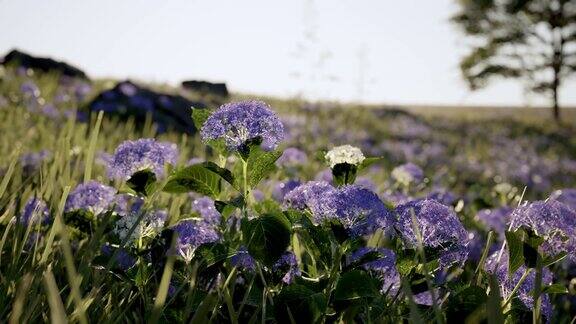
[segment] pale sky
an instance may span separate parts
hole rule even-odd
[[[0,0],[0,54],[15,47],[33,54],[50,56],[65,60],[83,69],[92,77],[113,77],[177,84],[184,79],[197,79],[226,82],[232,91],[287,97],[300,95],[312,99],[332,99],[392,104],[495,104],[514,105],[547,103],[538,97],[524,95],[521,84],[514,81],[497,81],[486,89],[471,94],[459,75],[458,60],[466,51],[465,40],[447,20],[455,9],[454,0],[166,0],[159,1],[129,0],[79,1],[75,0]],[[576,84],[574,80],[561,90],[561,104],[576,105]]]

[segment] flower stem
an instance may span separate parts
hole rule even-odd
[[[247,217],[247,208],[249,201],[248,193],[249,195],[248,182],[247,176],[248,174],[248,163],[242,159],[242,164],[243,184],[243,195],[245,202],[245,204],[243,210],[243,215],[246,219]]]

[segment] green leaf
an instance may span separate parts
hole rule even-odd
[[[282,213],[274,213],[272,214],[266,214],[251,220],[243,220],[242,225],[243,239],[249,253],[256,259],[267,265],[273,265],[286,250],[290,243],[291,233],[291,225],[287,218]]]
[[[450,295],[447,303],[446,310],[447,322],[460,323],[464,323],[469,316],[482,307],[484,307],[488,298],[484,289],[477,286],[470,286]]]
[[[201,129],[203,125],[210,116],[212,113],[212,111],[208,109],[194,108],[192,108],[192,117],[194,124],[195,127],[199,130]]]
[[[195,258],[201,261],[201,265],[205,267],[209,267],[221,262],[225,261],[228,257],[228,247],[220,243],[210,243],[208,244],[204,244],[198,247],[198,248],[195,252]]]
[[[383,160],[385,158],[381,157],[368,157],[367,159],[366,157],[358,167],[358,170],[363,170],[375,163]]]
[[[369,262],[375,261],[383,257],[381,253],[378,251],[370,251],[362,256],[361,258],[353,262],[352,262],[345,267],[344,266],[344,271],[346,271],[358,268],[365,264]]]
[[[354,270],[352,271],[343,273],[337,283],[334,293],[334,301],[345,301],[376,297],[380,294],[376,284],[377,280],[373,278],[366,272],[359,270]]]
[[[275,163],[278,158],[282,155],[282,152],[277,150],[271,151],[265,151],[257,147],[253,148],[247,161],[248,165],[248,183],[251,188],[256,187],[262,179],[269,175],[275,168]]]
[[[174,193],[185,193],[193,191],[214,198],[218,196],[221,191],[221,183],[222,175],[218,172],[222,172],[220,170],[216,171],[212,168],[207,168],[203,163],[189,166],[174,172],[169,178],[163,189],[165,192]]]
[[[154,172],[148,169],[139,171],[133,174],[127,182],[127,185],[138,194],[146,196],[151,193],[153,187],[156,182],[156,176]]]
[[[216,200],[215,203],[215,207],[226,220],[236,209],[238,209],[242,208],[245,204],[245,199],[241,196],[237,196],[239,197],[234,198],[229,201],[222,201]]]
[[[92,233],[94,226],[95,218],[93,214],[89,211],[79,209],[68,212],[64,213],[63,218],[65,224],[74,228],[78,230],[83,233],[88,234]]]
[[[322,293],[316,292],[305,286],[297,284],[292,284],[292,285],[284,287],[275,299],[275,306],[276,319],[281,323],[290,323],[291,319],[297,323],[315,323],[324,315],[327,303],[326,296]]]
[[[238,152],[240,156],[244,161],[248,161],[248,158],[249,160],[251,154],[255,151],[261,150],[260,145],[262,142],[262,137],[259,136],[257,137],[246,140],[238,149]]]
[[[230,184],[230,185],[235,186],[235,179],[231,171],[225,168],[223,168],[219,166],[213,162],[202,162],[204,163],[199,163],[207,169],[217,174],[224,180]]]
[[[524,228],[522,237],[524,242],[523,244],[524,262],[526,266],[531,268],[535,268],[540,257],[538,250],[539,246],[544,242],[543,238],[537,235],[531,230],[527,228]]]
[[[356,165],[345,163],[340,163],[335,165],[332,169],[333,180],[336,185],[340,186],[348,184],[353,184],[356,178],[357,171],[358,169]]]
[[[504,316],[502,312],[502,298],[500,294],[500,289],[497,277],[489,274],[488,277],[489,281],[490,291],[487,300],[487,320],[488,324],[504,324]]]
[[[554,256],[546,257],[542,260],[542,267],[547,267],[560,261],[564,259],[568,254],[566,251],[564,251]]]
[[[553,284],[543,287],[541,294],[564,294],[568,293],[568,290],[566,286],[562,284],[560,284],[556,283],[558,284]]]
[[[523,243],[521,237],[519,236],[519,232],[506,231],[505,234],[508,247],[509,257],[509,265],[508,270],[510,275],[514,274],[524,263],[524,258]]]
[[[414,259],[413,257],[403,257],[398,259],[397,264],[397,268],[400,274],[404,276],[405,276],[412,272],[412,271],[418,264]]]

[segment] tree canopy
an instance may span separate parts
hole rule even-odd
[[[482,88],[495,78],[517,78],[523,81],[527,90],[549,96],[553,106],[554,116],[558,121],[560,117],[559,110],[558,93],[563,82],[576,71],[576,1],[566,0],[458,0],[459,10],[451,19],[471,40],[471,51],[461,59],[460,66],[463,76],[472,90]]]

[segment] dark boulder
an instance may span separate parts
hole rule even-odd
[[[64,62],[53,60],[55,59],[40,57],[36,57],[17,50],[12,50],[2,59],[1,64],[7,66],[12,65],[27,68],[44,72],[55,72],[68,77],[88,79],[86,73],[75,67]]]
[[[161,93],[150,90],[139,86],[129,81],[124,81],[118,83],[114,88],[101,92],[88,106],[89,111],[93,112],[100,111],[123,118],[133,117],[137,123],[143,123],[146,119],[146,117],[149,113],[159,132],[170,130],[192,134],[196,132],[191,115],[191,108],[205,108],[205,104],[198,102],[193,102],[181,96]]]
[[[210,94],[225,97],[227,97],[229,94],[227,87],[225,83],[213,83],[205,81],[191,80],[187,81],[183,81],[181,86],[185,89],[197,92],[204,94]]]

